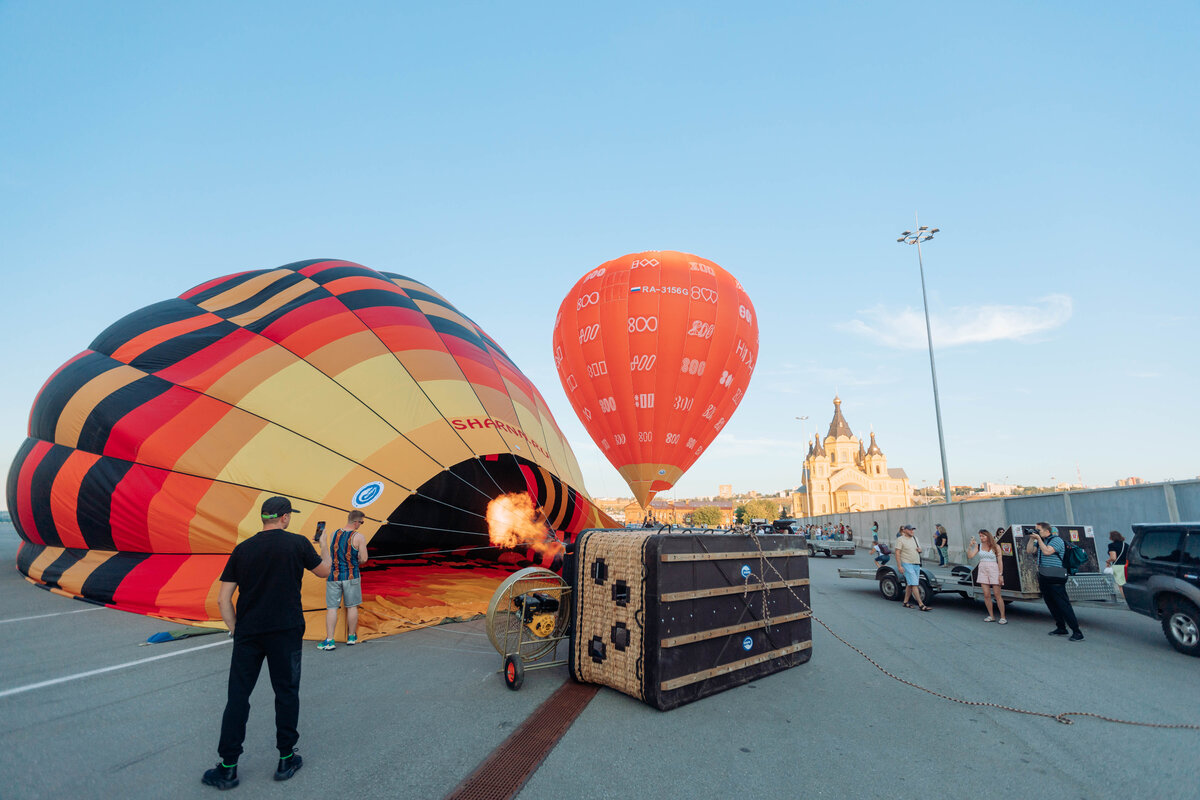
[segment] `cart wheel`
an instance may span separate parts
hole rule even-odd
[[[504,674],[506,685],[514,691],[519,690],[523,684],[524,672],[523,665],[518,655],[510,655],[506,657],[504,665]]]
[[[886,574],[879,580],[879,586],[881,594],[885,599],[892,601],[897,601],[901,599],[902,591],[899,584],[898,578],[893,574]]]
[[[837,558],[842,558],[844,554],[839,552],[840,553],[836,553],[835,556]]]
[[[831,553],[829,549],[824,549],[824,554],[826,558],[830,558],[831,557]]]

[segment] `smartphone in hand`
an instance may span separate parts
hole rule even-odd
[[[318,521],[315,536],[314,534],[313,541],[318,543],[325,529],[326,521]]]

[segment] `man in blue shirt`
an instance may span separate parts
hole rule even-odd
[[[1080,641],[1084,639],[1066,591],[1066,575],[1062,560],[1065,549],[1065,543],[1055,529],[1045,522],[1038,522],[1033,534],[1027,539],[1026,552],[1030,554],[1037,553],[1038,559],[1039,586],[1044,600],[1056,623],[1056,628],[1050,631],[1050,635],[1067,635],[1069,626],[1072,632],[1069,641]]]

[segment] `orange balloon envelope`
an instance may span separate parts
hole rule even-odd
[[[671,488],[725,426],[744,395],[757,357],[758,330],[752,303],[740,283],[730,273],[709,260],[674,251],[653,251],[627,255],[603,264],[582,277],[568,293],[559,310],[553,332],[553,352],[558,373],[571,404],[591,436],[628,483],[639,503],[645,508],[657,493]]]

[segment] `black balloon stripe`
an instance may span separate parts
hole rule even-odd
[[[410,288],[405,288],[404,291],[415,300],[420,300],[438,305],[461,315],[461,312],[446,300],[434,294],[416,289]]]
[[[45,546],[25,541],[22,544],[17,557],[17,568],[20,573],[28,577],[33,564],[36,560],[45,550]]]
[[[61,468],[72,452],[71,448],[56,445],[51,447],[39,463],[32,477],[31,487],[37,487],[30,492],[30,502],[32,515],[38,536],[46,545],[61,545],[62,541],[53,518],[51,499],[51,487]]]
[[[308,259],[290,263],[277,268],[280,269],[285,269],[299,272],[307,267],[322,263],[326,263],[332,261],[337,261],[341,259],[317,258],[319,259]]]
[[[549,472],[539,467],[538,471],[544,474],[547,487],[547,491],[553,493],[553,500],[550,508],[547,514],[547,519],[552,523],[558,519],[562,509],[565,491],[565,486],[559,481]]]
[[[309,279],[318,284],[323,285],[348,277],[364,277],[376,279],[380,279],[382,274],[372,269],[358,265],[353,266],[345,265],[324,270],[312,274]]]
[[[256,333],[261,334],[271,325],[290,313],[310,303],[329,298],[331,296],[325,289],[315,287],[257,320],[249,323],[244,326],[246,330]]]
[[[219,309],[214,309],[212,312],[227,319],[250,312],[272,299],[279,293],[297,284],[309,280],[304,275],[294,272],[289,272],[280,276],[274,281],[250,297],[233,305]]]
[[[79,549],[66,549],[57,556],[52,563],[43,570],[40,580],[50,588],[60,588],[59,581],[64,573],[86,555],[87,551]]]
[[[105,561],[94,568],[83,582],[80,594],[90,600],[107,604],[113,603],[115,593],[129,573],[151,555],[146,553],[119,552],[114,554]]]
[[[112,496],[121,481],[132,467],[132,462],[102,457],[86,473],[80,486],[76,508],[77,524],[89,549],[106,550],[116,550],[111,525],[111,510]]]
[[[229,321],[215,320],[213,324],[200,329],[188,332],[159,343],[133,358],[129,364],[147,373],[153,373],[173,366],[225,338],[240,328]]]
[[[109,326],[93,340],[90,349],[110,356],[130,341],[156,328],[203,315],[207,312],[188,301],[176,297],[143,308],[131,313]]]
[[[147,375],[123,386],[113,392],[96,404],[87,417],[81,429],[76,446],[79,450],[102,455],[113,428],[125,415],[165,393],[174,385],[169,382],[154,376]]]
[[[361,289],[340,294],[335,296],[349,309],[355,311],[377,307],[393,307],[414,311],[421,313],[416,304],[409,297],[384,289]]]
[[[435,316],[427,317],[435,331],[441,334],[449,335],[470,343],[486,354],[487,348],[483,339],[473,330],[451,320]]]
[[[108,356],[94,352],[89,352],[63,368],[42,390],[31,413],[30,428],[31,437],[47,441],[53,441],[60,416],[63,410],[78,391],[87,383],[115,366],[115,362]]]

